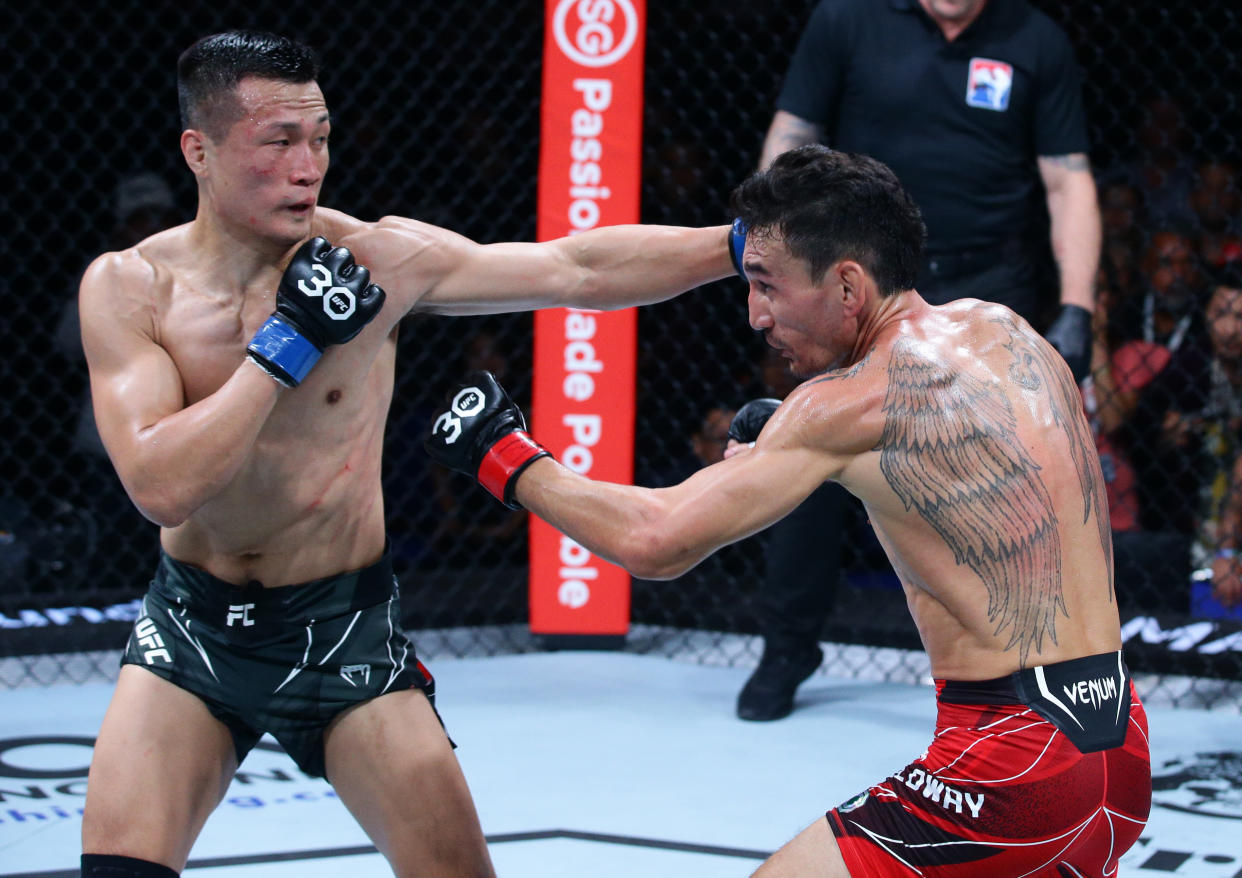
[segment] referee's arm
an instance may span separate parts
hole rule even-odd
[[[1077,305],[1091,311],[1094,307],[1094,286],[1101,245],[1101,224],[1096,188],[1086,153],[1071,153],[1066,155],[1038,156],[1038,168],[1045,188],[1051,227],[1051,246],[1058,266],[1062,305]]]
[[[776,157],[782,153],[801,146],[822,141],[823,131],[822,126],[783,110],[777,110],[768,131],[763,145],[759,169],[765,170]]]

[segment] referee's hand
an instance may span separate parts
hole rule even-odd
[[[1062,306],[1060,313],[1045,335],[1046,340],[1060,353],[1071,369],[1075,382],[1079,383],[1087,376],[1090,366],[1092,334],[1092,316],[1090,311],[1078,305],[1068,304]]]

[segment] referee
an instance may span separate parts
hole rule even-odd
[[[1077,381],[1086,376],[1090,359],[1090,323],[1101,236],[1096,190],[1090,169],[1080,73],[1067,38],[1053,21],[1023,0],[820,0],[794,51],[763,148],[761,167],[767,167],[780,152],[817,141],[846,152],[869,154],[891,167],[918,204],[928,230],[927,257],[916,289],[931,304],[975,297],[1007,305],[1040,330],[1068,362]],[[739,697],[738,714],[746,720],[778,719],[791,711],[795,689],[818,665],[817,637],[830,606],[833,583],[820,574],[768,579],[759,598],[759,627],[765,638],[764,658]],[[837,575],[837,557],[823,558],[822,544],[810,542],[797,569]],[[1044,270],[1049,245],[1057,267],[1060,307],[1050,322],[1053,284]],[[840,517],[827,516],[821,533]]]

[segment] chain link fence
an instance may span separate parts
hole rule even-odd
[[[239,26],[279,31],[317,46],[324,62],[321,83],[334,117],[333,163],[321,201],[367,220],[394,213],[436,222],[483,242],[534,239],[543,12],[541,2],[378,2],[330,7],[222,0],[209,4],[5,5],[4,128],[5,262],[0,465],[0,656],[10,656],[0,686],[70,679],[111,667],[154,564],[156,530],[132,509],[94,435],[74,307],[78,277],[92,257],[194,216],[195,186],[179,155],[174,69],[179,52],[202,34]],[[1085,73],[1085,94],[1107,234],[1101,283],[1110,312],[1114,353],[1144,332],[1143,297],[1163,284],[1182,295],[1198,333],[1183,343],[1208,351],[1205,311],[1214,273],[1241,259],[1239,12],[1223,0],[1183,4],[1038,2],[1067,31]],[[1127,367],[1150,381],[1152,390],[1095,388],[1097,421],[1110,403],[1144,396],[1102,449],[1107,470],[1125,456],[1136,474],[1134,517],[1117,535],[1118,589],[1132,665],[1149,673],[1187,675],[1174,700],[1242,678],[1240,612],[1211,600],[1211,561],[1221,535],[1212,529],[1231,495],[1230,471],[1242,422],[1242,390],[1213,371],[1174,376],[1151,348],[1129,348]],[[413,318],[403,324],[384,475],[391,539],[409,623],[424,653],[478,654],[538,648],[526,632],[525,513],[508,512],[464,479],[431,466],[420,448],[429,413],[451,381],[468,367],[495,371],[524,408],[530,404],[531,318],[514,315],[489,318]],[[813,4],[810,0],[697,2],[649,2],[644,135],[643,221],[695,225],[724,223],[729,188],[754,168],[787,60]],[[705,418],[781,386],[748,324],[742,284],[727,280],[640,312],[636,478],[646,485],[682,478],[715,440]],[[676,582],[634,582],[632,649],[729,664],[755,661],[755,598],[765,581],[765,534],[724,550]],[[851,504],[845,514],[835,605],[822,637],[842,646],[828,659],[835,672],[901,678],[926,672],[901,594],[860,510]],[[1187,421],[1178,445],[1161,433],[1170,410]]]

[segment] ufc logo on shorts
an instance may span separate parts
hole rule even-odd
[[[148,617],[143,617],[136,623],[135,632],[138,645],[143,648],[143,657],[146,664],[151,665],[157,658],[167,663],[171,663],[171,657],[153,621]]]
[[[250,610],[256,606],[253,602],[240,605],[229,605],[226,621],[226,625],[231,628],[236,621],[240,620],[243,627],[253,626],[256,623],[249,616]]]

